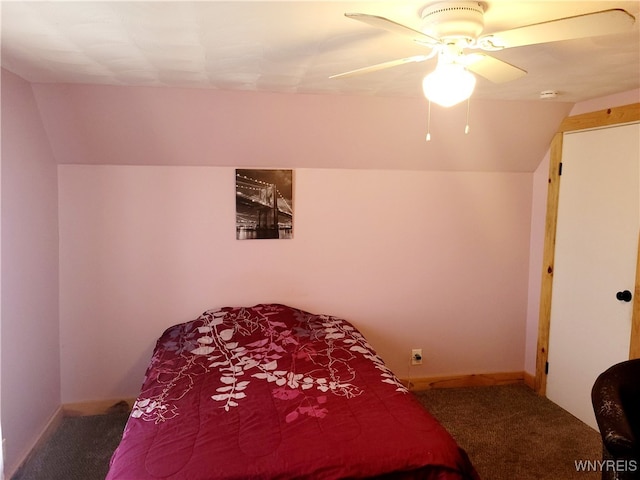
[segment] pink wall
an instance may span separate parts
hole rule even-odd
[[[533,178],[533,203],[531,233],[531,251],[529,277],[529,294],[526,333],[525,364],[525,371],[534,375],[536,367],[537,339],[537,334],[539,314],[539,301],[542,273],[542,258],[544,247],[544,242],[549,163],[549,151],[535,172]],[[574,106],[570,113],[572,116],[618,106],[626,105],[640,102],[640,89],[578,103]]]
[[[234,168],[221,167],[85,166],[63,164],[59,169],[61,332],[63,402],[136,395],[156,337],[169,325],[191,319],[209,307],[275,302],[346,317],[361,328],[386,361],[401,377],[509,371],[521,371],[525,336],[529,229],[531,206],[531,174],[430,172],[338,169],[295,169],[295,239],[235,241],[234,214]],[[424,348],[425,364],[408,370],[410,348]]]
[[[433,142],[424,144],[425,103],[404,99],[266,94],[187,89],[122,88],[79,85],[34,85],[36,97],[59,167],[62,396],[64,403],[136,394],[155,338],[170,324],[191,319],[208,307],[274,301],[347,317],[363,329],[394,370],[402,377],[523,370],[531,200],[531,173],[546,150],[551,134],[571,106],[544,102],[472,102],[472,134],[463,135],[464,113],[440,110],[433,118]],[[289,242],[237,242],[233,237],[234,203],[233,166],[296,168],[296,238]],[[407,371],[409,350],[420,347],[425,351],[425,365]],[[527,111],[527,129],[521,125],[523,109]]]
[[[533,172],[543,156],[557,126],[570,110],[571,104],[555,102],[530,101],[526,102],[472,100],[470,114],[470,134],[464,135],[466,104],[447,109],[434,106],[431,117],[431,142],[424,142],[427,126],[427,104],[424,99],[262,93],[195,89],[34,84],[34,90],[57,162],[66,164],[170,165],[380,169],[415,170]]]
[[[5,464],[9,473],[22,460],[60,404],[60,371],[58,305],[58,281],[57,180],[56,165],[41,122],[30,84],[2,69],[2,189],[2,275],[1,304],[2,310],[1,415],[3,436],[6,440]]]
[[[626,105],[640,102],[640,89],[629,91],[616,94],[591,100],[578,103],[571,110],[570,115],[577,115],[600,110],[612,107]]]
[[[524,371],[535,376],[537,348],[539,308],[540,301],[545,229],[549,162],[550,164],[550,153],[548,151],[533,176],[532,199],[531,230],[529,268],[529,288],[527,312],[525,356]]]
[[[425,106],[408,99],[372,99],[279,95],[233,92],[30,84],[2,70],[2,424],[7,443],[6,463],[10,472],[62,400],[67,402],[135,395],[156,336],[170,324],[190,319],[212,306],[278,301],[314,311],[346,316],[361,328],[399,376],[514,371],[531,364],[532,321],[538,321],[531,301],[536,251],[529,257],[529,246],[539,249],[542,176],[534,170],[568,105],[531,102],[472,102],[472,134],[460,137],[463,113],[435,116],[432,144],[423,144]],[[234,241],[233,165],[296,168],[296,237],[289,241]],[[408,367],[409,348],[424,348],[424,367]],[[521,126],[522,111],[527,110],[527,129]]]

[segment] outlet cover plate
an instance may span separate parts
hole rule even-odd
[[[421,365],[423,360],[422,351],[422,349],[412,349],[411,352],[411,365]]]

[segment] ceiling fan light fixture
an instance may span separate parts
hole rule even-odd
[[[461,1],[445,1],[432,4],[425,7],[421,13],[423,22],[422,31],[426,34],[439,39],[468,39],[472,42],[480,35],[484,27],[484,15],[485,7],[482,2],[474,1]]]
[[[459,103],[469,98],[473,92],[476,82],[475,76],[467,70],[463,65],[455,63],[447,63],[439,62],[435,70],[423,78],[423,90],[424,94],[427,99],[444,107],[450,107]]]

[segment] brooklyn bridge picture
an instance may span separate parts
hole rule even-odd
[[[248,239],[288,239],[293,237],[293,170],[261,169],[236,169],[236,238],[241,240]]]

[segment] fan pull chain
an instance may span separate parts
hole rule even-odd
[[[468,98],[467,101],[467,110],[466,123],[464,132],[467,134],[469,133],[469,126],[470,108],[470,98]]]
[[[427,132],[425,140],[428,142],[431,140],[430,130],[431,116],[431,102],[429,99],[428,106],[428,119]]]
[[[431,102],[429,99],[428,106],[428,112],[427,131],[425,139],[427,142],[431,141],[430,129],[431,119]],[[466,122],[464,132],[466,134],[468,134],[470,130],[469,122],[470,118],[470,97],[467,101],[467,105]]]

